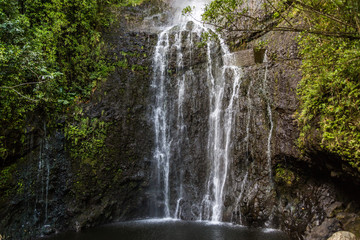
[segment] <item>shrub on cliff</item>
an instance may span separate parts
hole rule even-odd
[[[113,67],[108,64],[105,56],[101,31],[108,26],[114,17],[111,11],[113,7],[139,3],[141,0],[35,0],[0,0],[0,143],[0,152],[1,164],[9,165],[24,153],[27,134],[34,131],[40,125],[54,126],[59,115],[65,111],[76,102],[87,100],[91,92],[101,80],[106,78]]]

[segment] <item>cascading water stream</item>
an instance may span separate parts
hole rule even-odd
[[[241,69],[233,64],[231,53],[222,39],[208,41],[206,45],[206,54],[204,66],[206,67],[206,84],[209,90],[209,107],[207,142],[206,150],[207,176],[203,183],[204,189],[194,190],[200,194],[197,199],[187,199],[188,193],[184,183],[185,179],[184,173],[190,169],[179,169],[180,173],[176,181],[169,175],[176,167],[173,159],[181,159],[184,143],[188,141],[187,134],[187,129],[193,127],[184,121],[184,102],[186,101],[187,81],[195,81],[195,76],[192,69],[192,61],[193,49],[197,48],[194,38],[200,40],[203,33],[211,30],[199,24],[192,22],[192,18],[175,15],[177,25],[165,28],[158,36],[158,40],[154,53],[154,72],[152,86],[155,95],[155,99],[152,109],[152,119],[155,135],[155,146],[153,158],[156,166],[155,173],[156,182],[155,199],[154,205],[157,210],[155,217],[176,218],[181,218],[182,212],[182,203],[191,202],[190,213],[200,220],[210,220],[214,222],[222,221],[224,205],[224,192],[230,166],[232,162],[232,139],[234,118],[242,75]],[[206,2],[201,2],[196,5],[197,12],[193,15],[200,16],[199,11]],[[176,59],[175,69],[175,78],[172,71],[172,59]],[[181,2],[173,4],[178,8],[185,7]],[[188,66],[185,66],[185,55],[187,58]],[[176,78],[175,91],[172,84]],[[171,128],[175,121],[175,129]],[[185,48],[189,54],[185,54]],[[175,58],[171,55],[177,54]]]
[[[177,101],[177,128],[176,135],[177,145],[180,146],[182,145],[182,142],[186,140],[185,133],[186,126],[184,122],[183,107],[184,98],[185,92],[185,75],[181,75],[177,77],[178,98]],[[175,43],[177,58],[177,67],[176,72],[182,72],[184,68],[184,65],[182,49],[182,35],[180,31],[175,37]],[[178,187],[179,196],[176,203],[176,207],[174,215],[174,218],[179,218],[181,211],[180,203],[183,198],[183,174],[180,174],[180,183]],[[181,149],[179,146],[177,149],[177,153],[180,158],[181,155]]]
[[[270,128],[268,137],[267,146],[267,152],[266,150],[267,156],[268,166],[269,176],[269,180],[272,184],[272,173],[271,154],[271,143],[273,128],[274,126],[272,118],[272,114],[269,96],[268,91],[268,84],[267,80],[268,70],[268,65],[267,52],[265,52],[264,59],[265,66],[265,70],[263,82],[263,88],[265,89],[267,98],[267,111],[270,124]]]
[[[163,200],[163,213],[164,217],[170,217],[169,198],[169,186],[170,144],[168,124],[168,113],[166,97],[167,97],[167,93],[165,87],[167,59],[167,55],[169,47],[169,37],[166,31],[160,33],[159,38],[154,55],[154,76],[152,85],[156,90],[156,100],[153,112],[153,120],[155,131],[155,145],[154,158],[157,164],[156,173],[158,189],[158,194],[160,194]]]
[[[210,130],[208,140],[208,157],[211,164],[210,173],[207,186],[208,186],[207,193],[204,198],[204,206],[206,218],[212,221],[217,222],[222,220],[224,193],[224,189],[228,174],[229,166],[231,162],[230,149],[231,151],[231,138],[234,110],[234,101],[237,97],[240,85],[241,71],[238,67],[231,65],[224,65],[222,68],[222,73],[220,79],[215,79],[212,75],[212,71],[211,67],[208,68],[208,75],[211,80],[210,103],[210,113],[209,120]],[[227,107],[223,110],[223,103],[226,80],[227,74],[226,76],[227,71],[231,71],[233,75],[231,79],[233,83],[231,96]],[[224,51],[223,59],[225,63],[231,64],[228,58],[230,54],[224,43],[221,43],[223,53]],[[208,56],[210,65],[211,65],[211,60],[210,47],[208,44]]]
[[[263,82],[263,88],[264,88],[266,92],[267,104],[267,110],[270,126],[268,138],[267,143],[267,152],[266,150],[267,156],[269,183],[269,192],[271,192],[272,191],[274,187],[272,172],[271,150],[271,142],[273,133],[274,125],[272,115],[272,111],[270,101],[268,81],[267,77],[268,73],[268,65],[267,52],[266,50],[264,56],[265,72]],[[274,212],[275,209],[273,204],[268,221],[264,224],[269,227],[272,223]]]
[[[35,193],[34,219],[37,220],[43,213],[44,219],[44,224],[47,224],[48,220],[48,215],[49,195],[50,173],[50,164],[49,159],[45,156],[44,152],[49,148],[48,143],[47,137],[46,139],[47,129],[45,122],[43,127],[44,131],[45,138],[41,140],[39,148],[39,153],[38,158],[39,158],[37,175],[36,182],[39,187]],[[38,209],[38,205],[43,206],[43,212],[42,209]]]

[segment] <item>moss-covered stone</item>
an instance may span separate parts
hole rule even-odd
[[[299,180],[299,177],[295,175],[295,173],[289,169],[287,169],[283,166],[279,164],[275,169],[275,180],[278,184],[283,185],[287,185],[285,186],[290,187],[294,184]]]

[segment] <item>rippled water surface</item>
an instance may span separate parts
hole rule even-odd
[[[73,232],[56,235],[45,239],[56,240],[288,240],[288,237],[283,233],[275,230],[267,229],[251,229],[244,227],[227,224],[216,224],[209,222],[191,222],[168,220],[156,220],[144,220],[118,223],[107,225],[78,233]]]

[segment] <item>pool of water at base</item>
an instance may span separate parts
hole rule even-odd
[[[281,231],[269,229],[256,229],[225,223],[201,222],[191,222],[166,219],[149,219],[147,220],[142,220],[116,223],[110,224],[76,233],[76,232],[61,233],[50,237],[42,238],[48,240],[289,240],[289,238]]]

